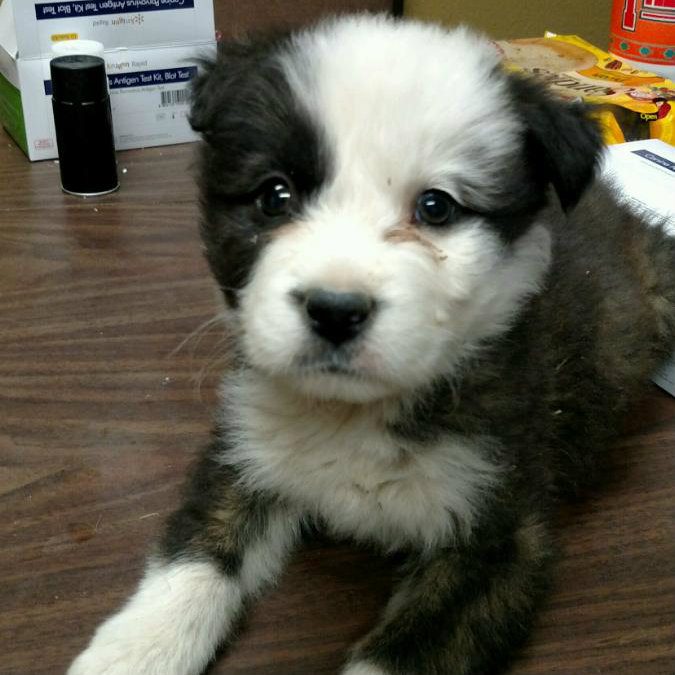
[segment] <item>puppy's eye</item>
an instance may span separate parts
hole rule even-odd
[[[260,188],[256,200],[256,204],[261,211],[267,216],[272,217],[278,217],[286,215],[290,212],[292,200],[292,191],[287,181],[282,178],[277,177],[267,180]]]
[[[439,226],[448,224],[456,220],[460,212],[460,208],[456,201],[449,195],[441,190],[431,189],[420,194],[416,201],[415,210],[415,221],[434,226]]]

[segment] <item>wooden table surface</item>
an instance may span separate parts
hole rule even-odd
[[[192,167],[194,144],[119,153],[122,189],[100,199],[81,199],[61,193],[56,162],[30,163],[1,130],[0,151],[0,674],[61,673],[90,637],[96,625],[130,594],[142,569],[145,554],[175,502],[186,466],[207,438],[215,405],[215,387],[228,359],[222,334],[215,327],[187,337],[220,309],[201,254]],[[511,672],[526,674],[672,674],[675,670],[675,541],[674,400],[653,386],[646,400],[629,413],[621,439],[607,452],[604,487],[583,503],[561,508],[560,537],[563,552],[552,593],[530,642]],[[279,586],[253,608],[235,644],[222,653],[210,673],[337,673],[347,646],[369,628],[391,585],[392,563],[348,544],[312,541],[294,559]]]

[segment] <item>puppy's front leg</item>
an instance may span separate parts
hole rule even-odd
[[[547,583],[551,548],[546,529],[536,518],[526,518],[520,525],[493,542],[478,542],[470,549],[439,552],[432,557],[411,562],[411,569],[387,605],[380,623],[354,648],[351,660],[342,675],[488,675],[501,671],[506,665],[512,651],[526,637],[536,603]]]
[[[277,575],[299,530],[299,518],[280,504],[249,495],[236,484],[236,476],[207,455],[199,465],[182,508],[171,517],[158,554],[152,557],[138,589],[124,607],[100,626],[88,647],[71,665],[68,675],[197,675],[213,657],[217,647],[233,625],[245,600]]]

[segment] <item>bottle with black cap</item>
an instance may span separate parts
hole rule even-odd
[[[119,186],[115,153],[110,103],[104,59],[96,56],[78,54],[57,57],[51,60],[52,100],[62,186],[65,192],[82,196],[91,196],[105,194],[116,190]]]

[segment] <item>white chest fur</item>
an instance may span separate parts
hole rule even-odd
[[[313,403],[267,381],[258,380],[253,374],[242,374],[226,381],[223,390],[226,401],[227,428],[231,429],[231,446],[221,460],[236,466],[249,487],[273,491],[313,516],[322,519],[333,532],[365,541],[375,541],[388,550],[411,544],[420,547],[429,547],[450,541],[454,536],[469,529],[486,491],[494,482],[499,469],[482,455],[480,445],[455,436],[422,446],[399,442],[387,429],[386,421],[392,413],[384,404],[369,407],[341,404]]]

